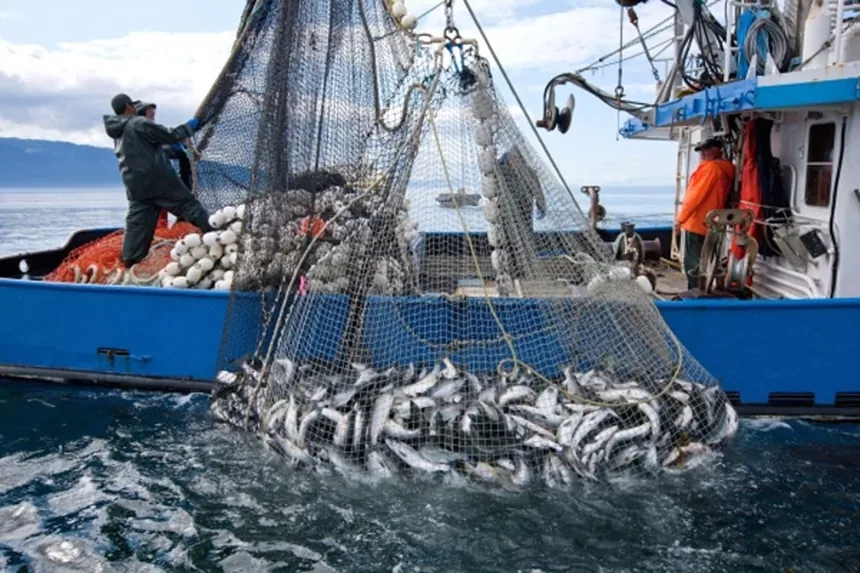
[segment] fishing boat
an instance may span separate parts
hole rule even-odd
[[[655,105],[637,110],[570,73],[554,78],[547,87],[546,110],[537,127],[567,131],[572,117],[572,97],[561,111],[554,106],[555,88],[573,82],[633,115],[620,132],[628,138],[678,141],[678,200],[696,164],[695,143],[721,134],[734,144],[744,167],[744,144],[754,138],[743,131],[760,118],[771,123],[772,158],[780,160],[780,180],[789,204],[766,207],[779,214],[763,220],[754,196],[742,195],[743,202],[710,219],[713,236],[706,246],[698,289],[686,289],[686,277],[671,264],[684,258],[682,243],[672,226],[607,228],[598,224],[605,213],[592,190],[592,222],[605,243],[618,247],[620,235],[641,239],[643,266],[651,269],[657,308],[680,342],[718,379],[741,414],[860,416],[860,384],[851,358],[860,316],[860,263],[848,246],[860,215],[859,171],[847,158],[858,154],[860,124],[857,120],[860,70],[860,39],[855,26],[845,29],[846,0],[832,0],[833,14],[803,16],[806,0],[789,1],[795,24],[805,22],[800,63],[776,73],[773,56],[763,50],[764,66],[750,60],[729,41],[723,55],[723,77],[684,92],[683,77],[693,77],[686,64],[686,44],[703,22],[699,3],[679,2],[673,17],[677,32],[674,73],[663,83]],[[0,327],[0,375],[177,390],[208,390],[217,372],[253,352],[261,318],[261,299],[252,293],[59,283],[40,281],[77,247],[109,234],[116,229],[78,230],[58,249],[0,258],[0,297],[5,315]],[[446,260],[444,276],[433,269],[439,259],[472,245],[484,266],[490,264],[487,234],[423,232],[417,241],[419,275],[425,293],[468,293],[474,272],[468,260],[459,271]],[[723,37],[743,38],[750,34],[749,6],[730,2]],[[415,298],[414,312],[451,313],[448,298]],[[534,313],[533,299],[505,298],[506,312]],[[232,321],[240,321],[247,336],[222,337],[229,308]],[[757,245],[755,225],[765,229],[773,248]],[[324,349],[333,332],[308,333]],[[705,17],[711,37],[720,36]],[[374,301],[384,313],[384,296]],[[394,336],[398,333],[378,332],[373,336]]]

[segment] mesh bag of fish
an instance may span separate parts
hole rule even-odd
[[[256,292],[263,305],[253,351],[219,374],[210,405],[215,418],[256,434],[294,465],[356,476],[401,477],[483,481],[514,486],[538,483],[550,486],[682,470],[713,458],[735,435],[739,421],[723,390],[674,337],[630,267],[612,260],[611,250],[589,226],[574,197],[527,143],[503,100],[492,72],[477,43],[463,38],[450,26],[441,37],[414,34],[414,18],[402,4],[368,0],[257,1],[248,3],[229,68],[216,85],[197,143],[210,161],[199,173],[198,195],[212,208],[230,204],[246,204],[231,288],[232,301]],[[224,341],[248,332],[249,322],[231,313],[225,326]],[[448,193],[450,206],[437,205],[439,193]]]

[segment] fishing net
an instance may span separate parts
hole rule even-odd
[[[59,266],[44,277],[44,281],[115,285],[128,284],[142,286],[161,285],[162,271],[172,260],[171,255],[176,243],[186,235],[199,233],[199,229],[189,222],[179,222],[169,227],[167,218],[159,219],[150,249],[146,257],[130,269],[125,268],[121,257],[124,231],[119,230],[72,250]]]
[[[612,251],[590,227],[569,190],[551,173],[519,131],[478,48],[449,25],[443,37],[416,36],[402,4],[368,0],[299,0],[249,3],[237,47],[213,92],[217,94],[197,143],[206,149],[198,174],[198,194],[212,208],[241,201],[246,205],[223,344],[254,332],[256,347],[233,371],[220,371],[211,406],[216,418],[256,433],[293,464],[357,477],[430,476],[447,481],[470,480],[516,485],[538,482],[552,486],[624,475],[652,475],[689,467],[728,444],[737,429],[737,416],[717,382],[689,355],[662,320],[643,279],[630,264],[613,260]],[[258,293],[263,310],[257,323],[236,310],[247,292]]]

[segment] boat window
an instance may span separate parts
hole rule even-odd
[[[833,164],[833,155],[835,144],[836,123],[826,123],[814,124],[810,126],[808,140],[805,197],[805,203],[810,206],[828,207],[830,203],[830,198]]]

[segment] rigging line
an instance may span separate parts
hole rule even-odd
[[[657,57],[661,54],[674,42],[674,38],[669,38],[652,46],[652,48],[660,48],[653,54],[652,59],[656,60]],[[580,69],[575,73],[580,73],[590,71],[596,71],[617,64],[617,61],[613,61],[609,62],[604,62],[598,65],[594,65],[589,67]],[[629,55],[623,58],[622,62],[644,55],[645,51],[642,51]]]
[[[477,18],[470,4],[469,0],[463,0],[463,2],[497,65],[516,100],[520,108],[527,120],[532,131],[567,192],[580,215],[584,218],[586,217],[570,188],[567,182],[540,135],[531,117],[515,89],[512,82],[509,77],[496,54],[483,28]]]
[[[676,16],[673,14],[653,26],[643,33],[643,37],[648,38],[661,32],[670,29],[674,26],[674,22],[667,25],[665,24]],[[603,56],[602,56],[583,69],[584,70],[589,68],[593,65],[602,63],[607,59],[613,56],[619,52],[617,49]],[[711,7],[722,0],[711,0],[706,5],[707,7]],[[635,44],[639,40],[632,40],[622,47],[626,48]],[[659,26],[664,26],[660,30],[656,30]]]

